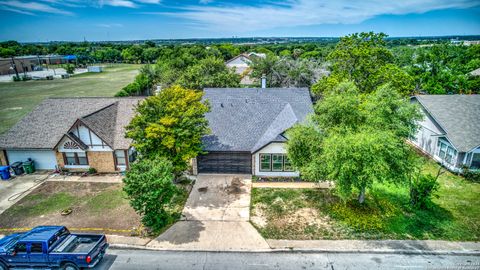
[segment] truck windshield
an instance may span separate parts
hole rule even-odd
[[[64,228],[60,230],[53,236],[52,236],[48,242],[48,244],[49,248],[53,247],[57,241],[57,240],[61,239],[65,236],[70,234],[70,232],[65,228]]]

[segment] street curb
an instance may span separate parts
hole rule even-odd
[[[199,250],[183,249],[167,249],[143,246],[123,244],[111,244],[109,248],[123,250],[127,249],[171,252],[198,252],[227,253],[305,253],[309,254],[318,253],[346,254],[350,253],[359,254],[391,254],[414,255],[451,255],[474,256],[480,256],[480,250],[457,250],[445,251],[423,250],[408,250],[404,249],[400,250],[357,250],[359,249],[346,250],[313,249],[288,248],[278,249],[240,250],[205,250],[197,249]]]

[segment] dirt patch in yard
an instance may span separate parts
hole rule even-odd
[[[83,182],[79,183],[65,182],[45,182],[31,193],[0,215],[0,233],[4,230],[14,228],[27,228],[42,225],[62,225],[72,228],[87,228],[83,231],[101,232],[125,235],[130,235],[131,229],[140,227],[140,218],[130,206],[122,190],[122,184],[100,183],[93,183]],[[72,209],[71,214],[64,216],[60,213],[66,209]]]

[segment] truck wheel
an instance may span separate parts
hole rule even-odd
[[[0,270],[8,270],[8,268],[4,263],[0,262]]]
[[[79,270],[79,269],[75,264],[71,263],[66,263],[64,264],[62,269],[65,270]]]

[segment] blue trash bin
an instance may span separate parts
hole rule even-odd
[[[0,176],[2,180],[6,180],[10,179],[10,173],[9,166],[0,166]]]

